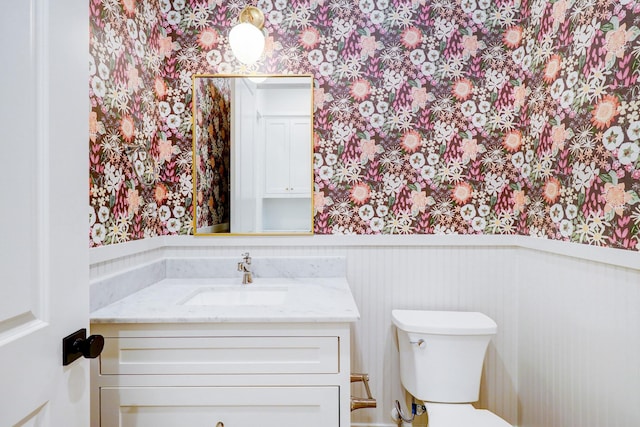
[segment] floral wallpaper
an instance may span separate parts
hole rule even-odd
[[[633,0],[358,0],[230,0],[91,0],[91,120],[90,245],[102,245],[159,235],[192,233],[191,156],[191,75],[198,73],[256,72],[261,73],[312,73],[315,77],[315,232],[321,234],[518,234],[633,250],[640,250],[640,104],[638,76],[640,63],[640,3]],[[265,12],[266,53],[255,66],[245,67],[236,61],[228,48],[227,33],[245,4],[254,4]]]
[[[602,246],[640,250],[638,229],[640,225],[640,160],[640,105],[638,76],[640,63],[640,29],[640,2],[627,0],[613,1],[560,0],[553,2],[531,0],[525,14],[524,44],[514,54],[514,58],[527,72],[527,123],[523,145],[533,150],[534,158],[528,175],[533,187],[528,199],[527,224],[529,234]]]
[[[231,130],[230,117],[230,98],[231,94],[230,83],[228,79],[222,79],[198,77],[194,82],[196,112],[194,121],[195,125],[195,169],[197,175],[196,184],[196,208],[197,228],[222,224],[230,222],[230,141]]]

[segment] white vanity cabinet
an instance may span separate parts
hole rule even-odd
[[[350,352],[349,323],[221,323],[93,323],[91,333],[105,336],[105,347],[101,356],[92,362],[91,385],[92,427],[299,427],[345,427],[350,425]]]
[[[310,197],[312,176],[311,155],[312,142],[311,137],[311,126],[309,117],[284,116],[282,117],[268,117],[264,118],[265,158],[265,178],[264,197]]]

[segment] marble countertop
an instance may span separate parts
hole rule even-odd
[[[91,323],[164,323],[187,322],[199,323],[207,322],[352,322],[359,319],[359,313],[348,284],[345,277],[280,278],[276,277],[257,277],[252,284],[241,285],[239,278],[165,278],[132,294],[92,312]],[[286,289],[286,296],[283,303],[264,305],[185,305],[185,301],[203,289],[224,289],[241,292],[273,288]]]

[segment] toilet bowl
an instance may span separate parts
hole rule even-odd
[[[490,411],[482,409],[477,409],[470,404],[459,404],[439,403],[425,402],[428,416],[428,427],[512,427],[509,423]]]
[[[487,410],[473,408],[471,403],[478,400],[482,368],[487,345],[497,330],[497,325],[492,319],[482,313],[471,312],[405,310],[392,310],[392,319],[397,331],[399,348],[401,381],[404,388],[417,399],[423,401],[427,410],[429,427],[511,427],[511,425],[498,416]]]

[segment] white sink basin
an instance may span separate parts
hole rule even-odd
[[[184,305],[209,306],[253,306],[280,305],[285,302],[288,290],[287,286],[280,286],[260,287],[249,285],[243,286],[217,286],[205,287],[198,289],[195,293],[188,296],[181,304]]]

